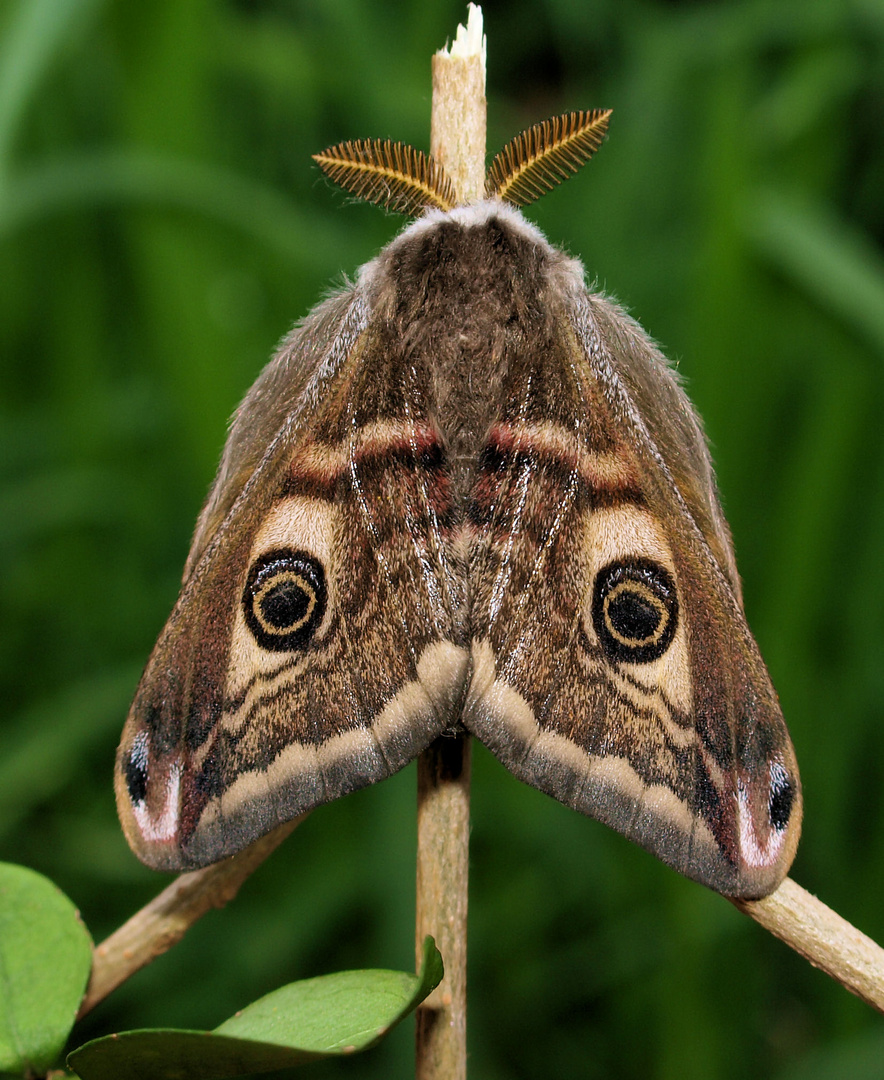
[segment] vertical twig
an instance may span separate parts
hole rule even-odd
[[[416,940],[419,944],[428,933],[434,936],[445,966],[444,980],[416,1010],[416,1080],[464,1080],[466,1073],[466,961],[468,889],[470,770],[469,736],[464,732],[454,738],[438,738],[418,759],[418,815]]]
[[[416,1077],[420,1080],[463,1080],[466,1076],[466,956],[468,889],[470,750],[468,734],[439,739],[419,757],[418,768],[416,952],[419,958],[425,934],[434,935],[446,966],[442,983],[418,1009],[416,1020]],[[470,3],[467,29],[459,25],[454,45],[433,56],[431,151],[453,182],[459,205],[480,200],[484,190],[486,123],[485,80],[485,50],[481,10]]]

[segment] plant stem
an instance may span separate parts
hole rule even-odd
[[[416,952],[419,960],[425,935],[432,934],[443,957],[446,974],[441,984],[416,1011],[416,1077],[420,1080],[463,1080],[466,1076],[466,980],[470,776],[470,738],[465,732],[436,740],[418,759]],[[433,56],[431,152],[451,179],[460,206],[482,199],[484,191],[486,124],[485,77],[485,47],[480,9],[470,4],[467,30],[459,26],[455,44]]]

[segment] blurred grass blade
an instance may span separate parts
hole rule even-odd
[[[840,317],[857,333],[868,339],[884,359],[884,258],[868,239],[822,206],[800,202],[771,189],[761,189],[750,199],[743,217],[744,228],[759,251],[816,301]]]
[[[124,1075],[129,1080],[214,1080],[297,1066],[324,1056],[350,1054],[373,1045],[420,1004],[443,977],[442,960],[431,937],[425,940],[421,968],[417,975],[389,970],[366,970],[342,972],[290,984],[256,1001],[211,1033],[180,1030],[147,1030],[126,1032],[91,1041],[70,1054],[67,1062],[83,1080],[116,1080]]]
[[[835,1046],[812,1047],[805,1052],[797,1062],[788,1065],[775,1074],[775,1080],[831,1080],[838,1077],[845,1077],[851,1080],[880,1080],[884,1058],[884,1029],[879,1027],[866,1032],[853,1035],[846,1035]]]
[[[136,151],[110,151],[59,159],[49,165],[33,167],[11,179],[0,205],[0,240],[23,228],[58,213],[89,207],[137,203],[182,208],[219,222],[254,239],[287,260],[323,268],[319,253],[344,240],[343,225],[339,236],[331,236],[327,222],[320,225],[308,214],[297,211],[291,200],[275,192],[272,188],[223,168],[195,161]]]
[[[87,754],[96,746],[104,746],[111,753],[140,672],[140,665],[121,666],[84,679],[36,703],[17,717],[4,719],[4,747],[0,762],[0,838],[10,835],[34,806],[49,799],[71,781]],[[64,762],[64,768],[47,767],[47,746],[52,747],[52,762]]]
[[[52,469],[32,470],[21,480],[5,484],[0,491],[0,551],[6,552],[23,548],[45,536],[52,536],[56,531],[129,519],[132,512],[126,502],[127,489],[124,475],[109,468],[66,464]]]
[[[70,39],[75,28],[82,28],[103,0],[19,0],[14,13],[7,14],[7,21],[0,36],[0,183],[7,172],[12,143],[19,124],[56,52]]]
[[[41,1075],[55,1062],[72,1028],[91,968],[92,944],[72,902],[47,878],[24,867],[0,862],[0,1071]]]

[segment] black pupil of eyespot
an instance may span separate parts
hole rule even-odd
[[[322,564],[307,552],[288,549],[277,549],[257,559],[251,567],[242,599],[242,608],[246,623],[257,643],[266,650],[279,652],[302,650],[308,645],[323,621],[327,599],[326,580]]]
[[[279,630],[297,625],[307,614],[312,597],[306,592],[303,583],[295,580],[285,580],[268,590],[261,603],[263,618]]]
[[[622,637],[640,642],[647,640],[653,636],[660,624],[662,614],[661,609],[644,597],[635,593],[624,591],[610,601],[607,607],[608,616],[615,628]]]

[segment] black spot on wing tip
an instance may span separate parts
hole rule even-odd
[[[769,795],[769,815],[772,828],[778,832],[782,832],[790,821],[796,794],[796,789],[793,780],[781,765],[774,765],[771,770],[771,777]]]
[[[129,754],[125,766],[125,778],[126,788],[132,803],[136,805],[145,801],[147,790],[147,770],[138,749],[134,748]]]

